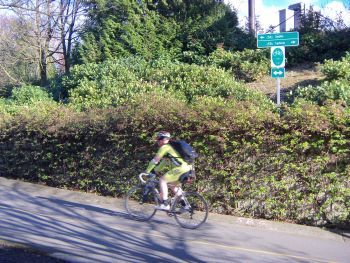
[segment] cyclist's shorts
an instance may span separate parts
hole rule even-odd
[[[188,165],[184,165],[177,167],[171,170],[166,173],[165,173],[163,177],[167,183],[170,183],[179,181],[181,175],[188,172],[192,169],[192,166]]]

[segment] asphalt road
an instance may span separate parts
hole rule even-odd
[[[345,262],[350,262],[350,241],[344,233],[335,233],[317,228],[260,220],[255,220],[210,214],[207,223],[202,227],[196,230],[188,230],[180,228],[174,219],[159,211],[150,222],[140,222],[132,220],[125,213],[121,199],[108,198],[89,194],[70,191],[0,178],[0,239],[27,245],[44,252],[53,257],[70,262]]]

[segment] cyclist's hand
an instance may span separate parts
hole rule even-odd
[[[156,174],[154,173],[149,173],[148,176],[150,178],[155,178],[156,176]]]

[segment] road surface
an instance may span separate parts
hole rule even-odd
[[[256,220],[210,214],[207,223],[197,230],[188,230],[180,228],[174,219],[161,212],[157,212],[156,216],[150,222],[140,222],[130,219],[124,211],[122,199],[110,198],[38,185],[0,178],[0,239],[27,245],[36,249],[43,251],[53,257],[70,262],[206,262],[350,262],[350,241],[345,233],[335,233],[317,228],[262,220]]]

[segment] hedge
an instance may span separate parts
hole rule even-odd
[[[281,116],[267,108],[261,108],[251,102],[231,99],[225,100],[206,97],[198,98],[190,105],[171,96],[166,97],[150,93],[135,98],[134,103],[117,108],[93,110],[79,113],[60,105],[41,114],[37,111],[23,111],[10,115],[0,113],[0,176],[42,183],[52,186],[74,189],[121,197],[130,186],[136,182],[136,175],[145,169],[148,162],[156,150],[152,137],[155,132],[161,129],[169,130],[175,137],[184,139],[190,142],[200,155],[196,163],[197,181],[191,186],[203,194],[210,202],[210,211],[225,214],[290,221],[313,225],[350,225],[350,154],[350,115],[348,109],[334,102],[320,106],[301,100],[292,107],[285,107]]]

